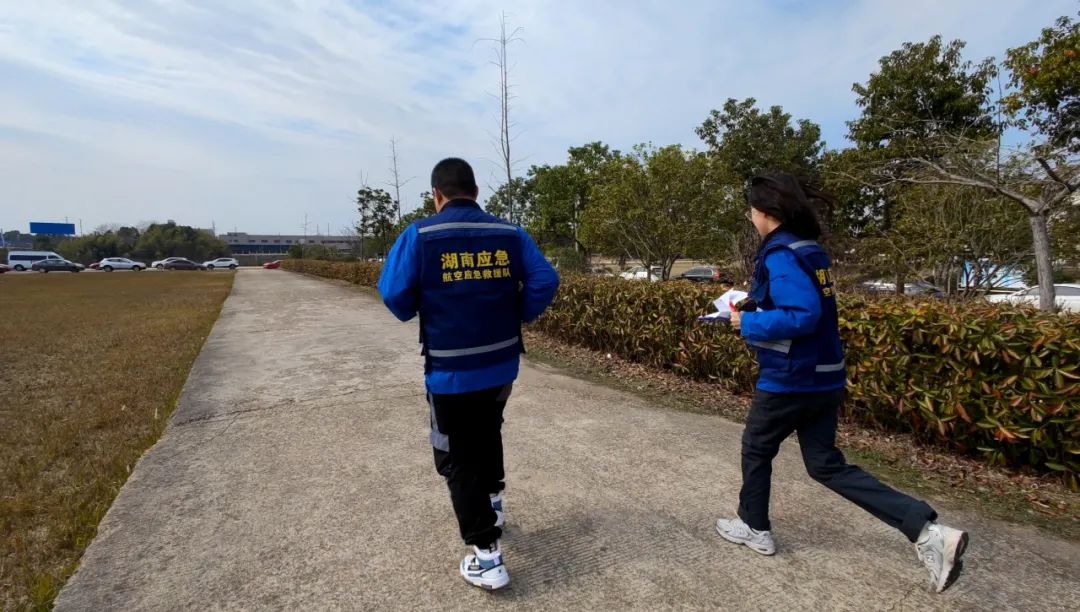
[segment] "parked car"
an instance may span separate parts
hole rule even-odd
[[[1062,310],[1068,312],[1080,312],[1080,284],[1055,284],[1055,304]],[[986,296],[989,301],[997,303],[1028,304],[1037,306],[1039,302],[1039,291],[1038,286],[1008,294],[993,294]]]
[[[178,259],[183,259],[180,257],[169,257],[161,260],[157,260],[152,262],[150,267],[159,270],[164,270],[164,264],[170,261]]]
[[[207,269],[204,264],[198,263],[185,258],[172,258],[171,260],[163,264],[163,270],[203,270]]]
[[[663,270],[661,266],[652,266],[651,275],[645,266],[636,266],[627,270],[620,274],[621,278],[629,280],[649,280],[653,282],[659,281],[662,276]]]
[[[54,271],[66,271],[76,273],[80,272],[86,267],[81,264],[74,263],[70,261],[61,259],[43,259],[32,264],[31,269],[34,271],[39,271],[43,273]]]
[[[88,270],[89,269],[94,270],[99,270],[100,268],[100,262],[92,262],[86,266]]]
[[[280,268],[281,260],[276,260],[269,262],[265,263],[261,266],[265,269],[276,269]]]
[[[47,251],[9,251],[7,264],[12,267],[15,271],[20,271],[30,270],[32,266],[35,262],[47,259],[64,260],[64,258],[55,252]]]
[[[99,264],[99,268],[107,272],[111,272],[115,270],[125,270],[140,271],[147,268],[145,263],[131,260],[126,258],[116,257],[104,258]]]
[[[588,270],[590,274],[598,276],[609,277],[615,277],[616,275],[614,271],[610,268],[606,266],[601,266],[591,266]]]
[[[676,278],[693,282],[704,283],[720,283],[730,285],[735,285],[731,280],[723,277],[720,269],[712,266],[699,266],[691,269],[677,276]]]
[[[234,270],[239,266],[238,260],[231,258],[223,258],[225,257],[209,261],[203,263],[207,270],[213,270],[216,268],[226,268]]]
[[[910,296],[923,296],[940,298],[945,296],[945,292],[940,288],[930,283],[920,280],[905,283],[904,288],[904,294]],[[896,283],[880,280],[863,282],[862,288],[872,292],[879,293],[894,294],[896,290]]]
[[[11,267],[5,264],[0,264],[0,274],[7,273],[5,272],[13,271]]]

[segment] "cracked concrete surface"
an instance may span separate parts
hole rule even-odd
[[[366,291],[280,271],[243,270],[190,376],[166,434],[140,461],[56,603],[57,610],[266,609],[715,609],[910,610],[915,609],[1080,610],[1080,546],[1025,528],[982,519],[959,508],[937,506],[944,521],[969,530],[973,539],[962,581],[943,596],[929,594],[912,547],[902,536],[807,478],[793,440],[786,443],[775,468],[773,516],[779,554],[770,559],[720,540],[713,531],[714,519],[733,511],[739,489],[739,425],[715,417],[657,409],[642,398],[568,376],[550,367],[526,364],[508,408],[505,434],[509,528],[503,543],[513,585],[494,595],[467,586],[456,573],[463,552],[444,485],[432,469],[415,324],[400,324]]]

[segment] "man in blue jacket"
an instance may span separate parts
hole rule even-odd
[[[460,563],[460,573],[468,583],[490,590],[506,587],[510,579],[501,555],[502,497],[504,475],[501,430],[504,408],[519,370],[519,357],[523,350],[521,324],[535,319],[550,305],[558,286],[558,275],[523,228],[483,212],[476,201],[478,190],[471,166],[462,159],[450,158],[440,161],[432,170],[431,183],[437,214],[411,224],[396,241],[384,265],[378,286],[386,306],[403,322],[419,314],[431,424],[431,438],[437,471],[446,478],[462,538],[473,549]]]

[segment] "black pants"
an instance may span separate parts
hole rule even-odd
[[[844,395],[843,390],[822,393],[778,394],[757,390],[754,395],[742,439],[742,461],[743,483],[740,495],[739,517],[754,530],[770,530],[768,511],[771,482],[772,462],[783,440],[795,430],[798,434],[805,467],[812,478],[901,532],[911,541],[915,542],[926,522],[936,520],[937,514],[928,504],[891,489],[858,467],[846,463],[843,454],[835,445],[838,414]]]
[[[434,458],[437,472],[446,478],[461,535],[466,544],[487,548],[501,536],[501,529],[495,526],[496,516],[491,506],[489,495],[503,490],[504,470],[501,431],[503,412],[511,391],[511,384],[475,392],[459,394],[429,394],[435,425],[448,439],[448,450],[434,449]]]

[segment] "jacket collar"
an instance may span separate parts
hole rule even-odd
[[[765,250],[774,241],[782,234],[787,232],[783,226],[779,226],[771,232],[762,238],[758,250],[759,254]]]
[[[473,208],[480,209],[480,205],[474,200],[463,198],[456,198],[450,200],[444,205],[443,210],[450,208]]]

